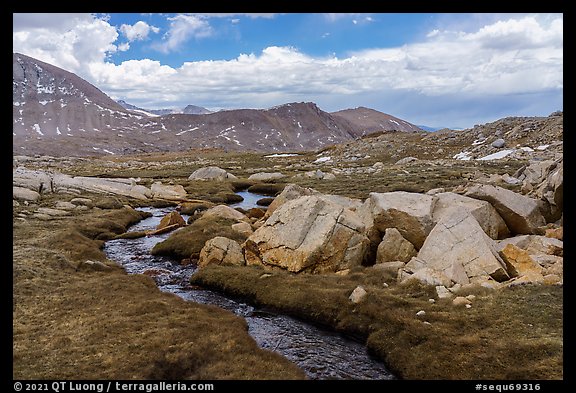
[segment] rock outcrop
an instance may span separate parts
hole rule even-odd
[[[365,228],[361,218],[354,212],[321,196],[304,196],[285,203],[276,209],[270,218],[248,238],[243,247],[247,264],[279,267],[292,272],[310,272],[315,273],[334,272],[361,265],[370,242],[364,234]]]

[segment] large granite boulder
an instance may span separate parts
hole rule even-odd
[[[132,198],[143,200],[147,200],[153,196],[152,191],[148,188],[142,185],[138,185],[136,179],[130,178],[102,178],[84,177],[80,176],[74,177],[65,174],[55,173],[52,179],[53,192],[62,192],[75,194],[79,194],[83,191],[116,195],[121,195]]]
[[[313,273],[334,272],[360,265],[364,258],[370,241],[364,234],[365,228],[359,216],[354,212],[321,196],[304,196],[285,203],[275,210],[271,217],[247,239],[243,246],[247,264],[278,267],[293,272],[309,272]]]
[[[491,278],[499,282],[510,279],[505,264],[496,250],[496,243],[484,231],[476,219],[467,210],[459,209],[443,217],[429,234],[419,252],[417,257],[412,259],[406,266],[404,270],[414,274],[425,267],[441,273],[455,284],[465,284],[485,281]]]
[[[13,174],[12,179],[14,187],[26,188],[34,191],[40,194],[45,193],[52,193],[52,174],[42,171],[34,170],[30,170],[23,167],[19,167],[13,170]]]
[[[489,202],[482,200],[472,198],[451,192],[444,192],[435,194],[438,198],[433,213],[433,218],[435,222],[439,222],[441,218],[451,214],[456,209],[464,209],[470,212],[480,225],[486,234],[493,239],[502,239],[509,236],[510,232],[504,221],[493,206]]]
[[[358,210],[359,214],[363,217],[369,230],[375,229],[381,233],[385,232],[387,228],[396,228],[404,238],[409,241],[418,249],[422,246],[426,238],[434,226],[433,211],[438,198],[430,195],[400,191],[395,192],[379,193],[370,193],[370,196]]]
[[[478,184],[472,186],[466,191],[465,195],[473,198],[487,201],[493,206],[503,219],[510,230],[513,234],[531,234],[536,233],[538,227],[544,226],[546,222],[540,210],[539,204],[537,200],[531,198],[500,187],[491,185]]]

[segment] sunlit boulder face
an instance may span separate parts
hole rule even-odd
[[[244,244],[244,253],[247,264],[281,268],[293,272],[309,272],[314,273],[335,272],[361,265],[369,246],[369,240],[364,233],[365,227],[360,217],[353,211],[322,196],[310,195],[291,200],[278,207],[266,222],[250,236]]]

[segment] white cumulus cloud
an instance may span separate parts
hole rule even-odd
[[[472,109],[499,106],[519,113],[549,103],[551,97],[561,97],[563,86],[563,15],[541,16],[516,16],[498,19],[467,30],[435,28],[419,41],[395,47],[357,51],[342,58],[312,56],[290,46],[269,46],[256,53],[244,53],[231,60],[198,61],[184,62],[180,67],[171,67],[153,59],[131,60],[116,64],[109,61],[107,55],[115,51],[129,50],[129,43],[117,44],[118,30],[102,17],[73,15],[69,18],[60,17],[60,24],[47,19],[45,25],[38,17],[14,18],[15,24],[13,35],[14,50],[53,64],[76,73],[96,85],[114,98],[121,98],[142,107],[155,108],[189,104],[192,96],[195,104],[215,108],[267,107],[292,101],[316,101],[323,109],[335,110],[374,103],[381,106],[374,109],[398,108],[393,114],[414,113],[421,115],[428,111],[436,116],[457,112],[472,119]],[[189,40],[207,37],[214,33],[205,15],[178,15],[170,18],[170,28],[156,48],[166,53],[178,50]],[[129,41],[143,39],[154,30],[151,26],[138,23],[118,29]],[[510,105],[511,96],[522,97],[515,108]],[[340,16],[325,16],[337,20]]]
[[[161,30],[158,27],[152,26],[143,21],[138,21],[133,25],[123,24],[120,26],[120,30],[129,41],[142,40],[146,39],[150,33],[150,32],[157,33]]]
[[[170,20],[169,31],[165,34],[161,43],[156,43],[153,47],[158,50],[165,53],[180,49],[188,40],[194,38],[196,39],[208,37],[213,34],[213,30],[205,17],[196,15],[189,15],[181,14],[167,19]]]

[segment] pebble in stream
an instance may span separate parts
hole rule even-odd
[[[216,305],[245,318],[249,327],[249,332],[261,347],[278,352],[300,366],[311,379],[354,379],[387,380],[395,378],[385,367],[382,362],[372,358],[362,344],[336,333],[328,331],[284,315],[266,312],[239,301],[209,290],[189,288],[188,281],[195,269],[192,265],[182,266],[166,257],[153,256],[148,252],[156,243],[168,237],[169,233],[162,235],[132,239],[119,239],[106,242],[104,250],[109,258],[123,265],[128,273],[137,274],[150,269],[164,269],[171,273],[155,275],[155,280],[161,290],[176,294],[186,300],[204,304]],[[154,229],[163,216],[173,210],[172,208],[143,208],[139,210],[151,212],[153,216],[145,219],[131,227],[130,231]]]

